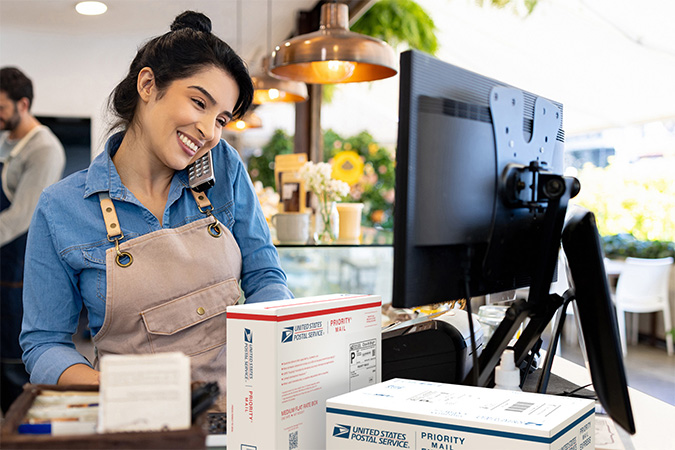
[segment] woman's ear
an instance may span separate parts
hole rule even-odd
[[[150,67],[144,67],[139,73],[137,79],[137,90],[142,100],[146,102],[150,99],[152,94],[156,89],[154,73]]]

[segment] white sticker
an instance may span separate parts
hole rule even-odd
[[[377,346],[376,339],[372,339],[350,344],[350,391],[362,388],[375,383],[377,372]]]

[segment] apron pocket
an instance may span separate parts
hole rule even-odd
[[[193,356],[223,345],[226,341],[226,307],[235,304],[239,298],[240,294],[238,282],[233,278],[170,301],[161,305],[142,311],[141,315],[148,335],[148,339],[153,353],[175,351],[180,351],[189,356]]]

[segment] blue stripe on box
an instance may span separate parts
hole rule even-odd
[[[594,413],[594,409],[591,409],[569,425],[552,437],[544,437],[534,436],[518,433],[513,433],[466,426],[455,425],[424,420],[406,418],[387,415],[356,411],[327,407],[327,413],[393,422],[408,424],[419,426],[440,428],[449,430],[467,432],[477,434],[541,443],[550,444],[566,433]]]

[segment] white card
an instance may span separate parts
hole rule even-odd
[[[99,413],[99,423],[98,432],[147,431],[188,429],[191,425],[190,358],[179,352],[142,355],[107,355],[102,358],[101,363]]]

